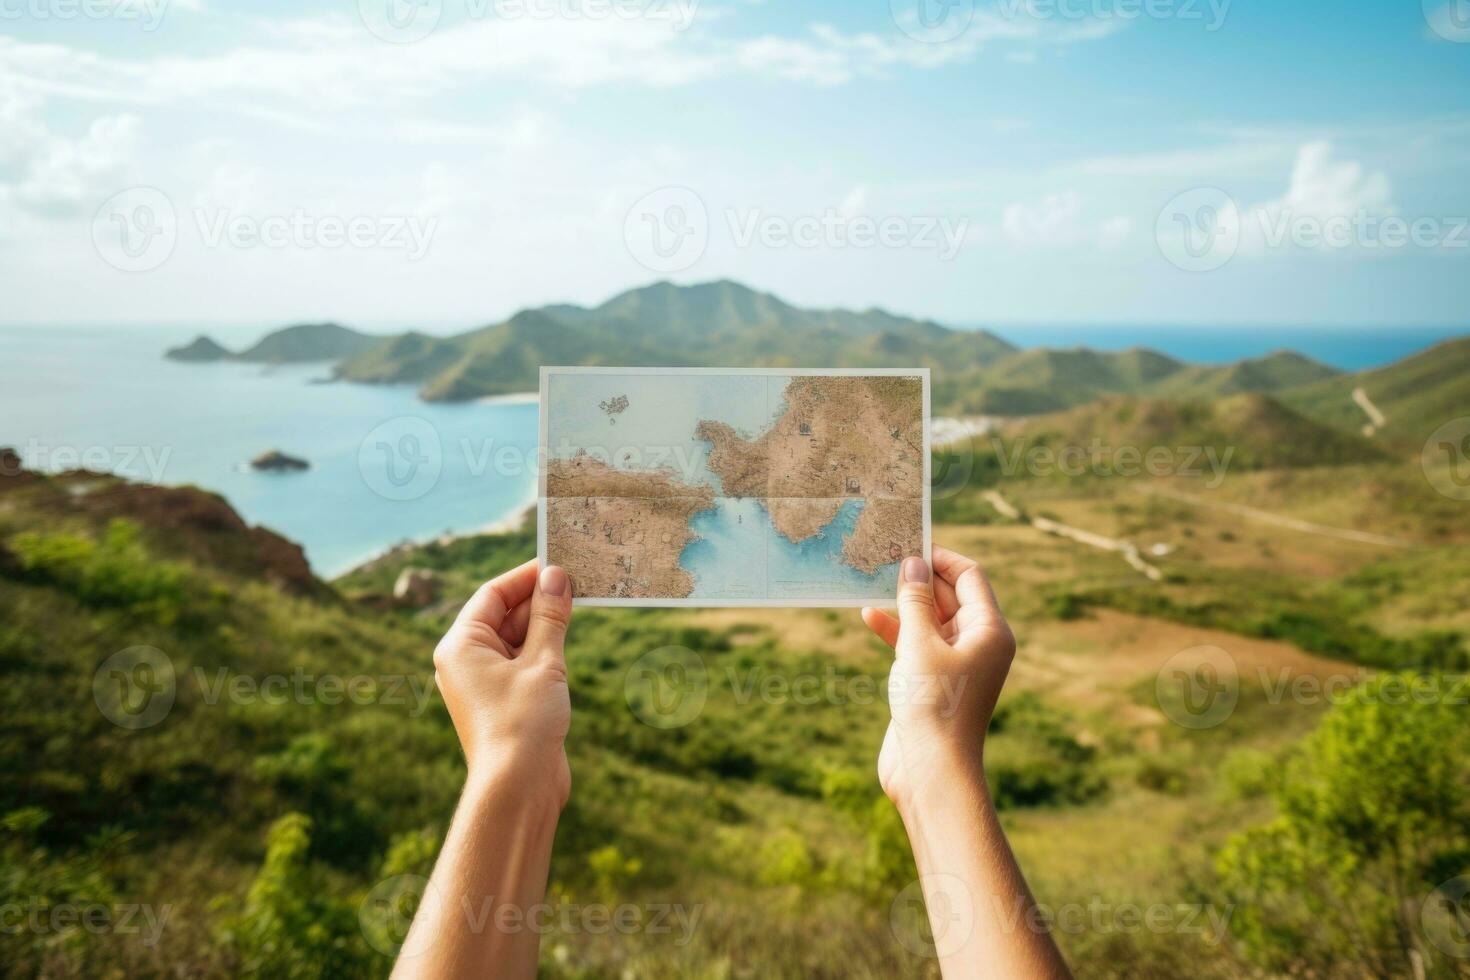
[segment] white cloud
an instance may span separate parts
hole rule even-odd
[[[121,189],[122,173],[135,155],[140,119],[129,113],[94,119],[83,136],[72,139],[52,134],[33,115],[34,108],[16,100],[0,106],[0,118],[6,123],[4,139],[0,139],[0,201],[27,213],[45,218],[70,217],[88,211],[109,194]]]
[[[1286,192],[1280,197],[1248,208],[1242,232],[1242,248],[1248,252],[1259,252],[1281,243],[1295,241],[1294,228],[1323,229],[1333,226],[1344,229],[1397,213],[1389,179],[1380,172],[1368,173],[1360,162],[1335,159],[1333,145],[1323,140],[1300,146]]]
[[[1089,245],[1114,248],[1130,237],[1134,227],[1133,218],[1124,215],[1113,216],[1098,222],[1085,218],[1083,197],[1074,189],[1045,195],[1037,201],[1019,201],[1006,206],[1002,213],[1001,234],[1010,243],[1028,248],[1070,248]]]

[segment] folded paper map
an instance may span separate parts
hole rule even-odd
[[[568,569],[578,603],[592,605],[685,606],[855,606],[891,602],[902,558],[930,554],[928,369],[868,370],[597,368],[543,368],[541,374],[541,466],[538,516],[540,558]]]

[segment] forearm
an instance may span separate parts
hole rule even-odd
[[[949,762],[933,778],[916,785],[912,797],[900,806],[921,877],[943,975],[948,980],[977,980],[982,977],[1015,980],[1070,978],[1070,974],[1037,907],[1007,841],[990,798],[980,762],[960,758]]]
[[[530,978],[536,975],[540,928],[545,919],[543,904],[559,809],[557,801],[543,792],[524,790],[536,783],[500,773],[485,777],[472,776],[467,783],[425,895],[394,972],[394,978]]]

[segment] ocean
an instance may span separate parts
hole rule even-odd
[[[537,407],[527,400],[449,405],[424,403],[411,387],[322,384],[327,365],[272,367],[234,363],[193,365],[164,360],[163,350],[191,339],[198,328],[24,328],[0,328],[0,445],[14,446],[28,466],[48,472],[82,466],[169,485],[192,484],[222,494],[250,523],[264,525],[302,544],[316,572],[334,576],[400,542],[479,530],[512,517],[534,502]],[[1422,328],[1376,332],[1324,330],[1000,327],[996,332],[1021,345],[1151,346],[1185,359],[1215,363],[1289,347],[1342,369],[1357,370],[1384,364],[1463,331]],[[767,530],[769,521],[742,521],[733,504],[697,520],[702,535],[728,537],[736,547],[774,549],[772,570],[832,559],[833,538],[816,539],[797,549]],[[712,550],[694,546],[684,559],[705,594],[751,585],[720,581],[725,572],[704,560]],[[279,474],[253,471],[247,461],[273,448],[307,460],[309,471]],[[218,333],[227,343],[255,338],[237,329]]]
[[[535,402],[443,405],[421,402],[410,387],[316,383],[329,371],[326,364],[275,368],[240,363],[180,364],[161,357],[166,347],[188,340],[189,332],[40,329],[0,330],[0,360],[6,378],[0,393],[0,445],[14,446],[27,466],[46,471],[83,467],[169,485],[192,484],[222,494],[248,522],[268,527],[303,545],[314,570],[323,575],[337,575],[399,542],[474,531],[512,516],[535,501],[534,453],[538,440]],[[256,472],[244,464],[272,448],[308,461],[310,470],[293,473]]]

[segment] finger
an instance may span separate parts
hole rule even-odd
[[[898,587],[898,605],[900,617],[900,641],[910,636],[921,639],[939,636],[939,625],[932,584],[932,575],[929,565],[922,558],[910,557],[903,562]]]
[[[507,643],[514,647],[519,647],[524,643],[531,610],[531,603],[527,601],[521,603],[511,610],[507,616],[500,630],[500,634]]]
[[[533,559],[480,586],[461,610],[456,619],[456,625],[473,622],[498,630],[511,610],[530,596],[536,581],[537,560]]]
[[[938,613],[938,618],[941,623],[949,623],[962,605],[958,600],[953,586],[941,577],[936,575],[933,582]]]
[[[964,556],[936,545],[932,550],[936,572],[944,579],[952,583],[960,607],[977,607],[981,619],[992,621],[1003,619],[999,604],[988,578],[977,562]]]
[[[528,656],[561,659],[565,637],[572,611],[572,587],[565,570],[555,565],[543,569],[537,579],[531,602],[525,642],[521,654]]]
[[[866,606],[862,611],[862,618],[865,625],[885,643],[891,647],[896,645],[899,633],[899,622],[882,610]]]

